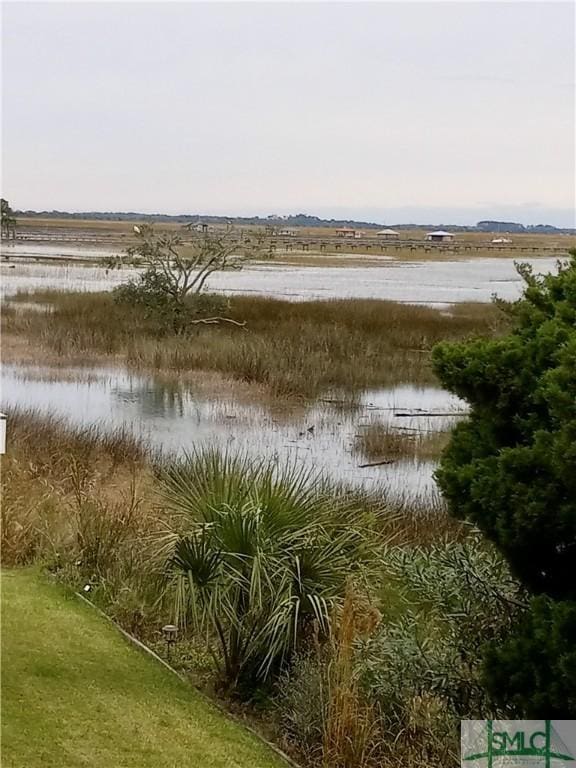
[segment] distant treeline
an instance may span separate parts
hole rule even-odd
[[[318,217],[304,214],[299,214],[287,216],[243,217],[190,214],[171,215],[158,213],[150,214],[135,212],[83,212],[73,213],[62,211],[37,211],[28,210],[15,212],[20,218],[33,217],[67,219],[122,221],[154,221],[158,222],[223,224],[271,226],[293,227],[355,227],[379,229],[385,225],[380,223],[368,222],[361,222],[350,220],[322,219]]]
[[[366,229],[379,229],[389,224],[351,220],[325,219],[301,213],[287,216],[245,217],[237,217],[191,214],[171,215],[159,213],[149,214],[134,212],[97,212],[93,211],[73,213],[62,211],[38,211],[28,210],[14,212],[19,218],[30,218],[35,217],[61,219],[123,221],[144,221],[167,222],[187,224],[205,223],[210,224],[224,224],[228,223],[239,226],[308,227],[338,228],[343,227]],[[415,223],[392,225],[397,230],[415,229],[432,229],[436,228],[449,229],[454,232],[489,232],[543,234],[576,234],[576,228],[558,228],[551,225],[542,224],[525,226],[515,222],[485,220],[479,222],[474,226],[463,226],[444,223],[424,224]]]
[[[525,226],[519,223],[502,221],[485,220],[477,223],[476,228],[481,231],[492,232],[515,233],[546,234],[572,234],[576,233],[576,229],[572,228],[559,228],[546,224],[531,225]]]

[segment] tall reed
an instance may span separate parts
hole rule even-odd
[[[45,292],[17,297],[46,304],[44,311],[8,312],[4,318],[4,333],[24,337],[62,360],[87,362],[102,355],[126,362],[133,367],[171,371],[208,370],[264,386],[277,395],[313,396],[328,390],[342,388],[350,390],[391,385],[400,382],[434,382],[430,364],[430,349],[440,340],[497,332],[502,319],[493,305],[457,304],[450,313],[424,306],[415,306],[376,300],[343,300],[292,302],[256,297],[234,297],[229,300],[229,316],[245,326],[196,326],[186,336],[169,334],[139,307],[115,302],[111,294]]]
[[[355,662],[356,642],[361,637],[370,636],[376,628],[380,617],[377,610],[367,605],[349,581],[340,617],[334,621],[334,634],[331,640],[330,659],[328,674],[327,709],[323,735],[323,765],[327,768],[362,768],[372,764],[372,754],[376,750],[379,737],[377,715],[372,705],[363,698],[358,682]]]

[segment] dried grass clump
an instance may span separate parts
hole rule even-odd
[[[373,422],[363,427],[355,437],[354,451],[369,461],[409,459],[414,460],[437,460],[449,442],[450,432],[439,431],[397,430],[389,423]]]

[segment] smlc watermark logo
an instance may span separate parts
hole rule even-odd
[[[517,768],[554,768],[561,765],[570,768],[576,768],[576,760],[572,751],[566,745],[555,728],[553,720],[462,720],[461,739],[461,768],[507,768],[513,766]],[[561,721],[565,730],[567,722],[571,727],[571,732],[576,738],[576,721]]]

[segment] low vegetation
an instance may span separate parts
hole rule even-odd
[[[240,711],[306,765],[348,768],[425,764],[445,767],[459,716],[473,715],[477,704],[481,638],[501,636],[515,608],[519,590],[501,560],[464,526],[450,521],[441,505],[416,506],[389,501],[383,488],[377,494],[344,488],[275,464],[207,451],[180,460],[156,454],[124,432],[107,436],[94,428],[76,429],[35,413],[11,412],[9,453],[3,458],[2,550],[5,566],[40,564],[59,581],[81,590],[120,624],[162,654],[194,683]],[[160,628],[175,620],[179,627],[177,643],[167,650]],[[487,595],[495,596],[489,612]]]
[[[218,638],[220,653],[213,656],[222,662],[220,673],[227,688],[250,690],[284,666],[312,632],[323,637],[329,636],[330,616],[343,597],[349,577],[365,578],[367,563],[374,558],[381,544],[379,530],[354,500],[338,494],[306,470],[278,466],[207,451],[170,464],[160,475],[160,494],[173,513],[170,519],[172,530],[165,538],[164,548],[170,570],[177,576],[178,604],[198,633]]]
[[[312,765],[419,767],[424,765],[442,768],[459,764],[459,721],[480,712],[496,712],[481,683],[481,652],[486,639],[502,638],[522,611],[521,592],[502,559],[473,533],[463,542],[440,540],[430,546],[390,546],[382,563],[380,593],[369,602],[350,591],[339,616],[334,619],[333,641],[300,657],[279,683],[277,705],[286,735],[300,745],[301,751]]]
[[[185,333],[176,333],[138,304],[117,301],[112,294],[90,294],[44,291],[17,295],[15,301],[36,302],[43,306],[42,311],[17,310],[9,307],[4,310],[3,327],[5,338],[18,337],[37,347],[51,359],[72,364],[106,358],[149,370],[180,372],[200,370],[215,371],[242,381],[261,385],[274,395],[311,397],[330,390],[358,391],[364,388],[392,385],[402,382],[431,383],[435,382],[430,363],[431,348],[439,341],[466,338],[472,335],[490,335],[502,329],[502,314],[492,305],[456,304],[450,312],[377,300],[347,300],[292,302],[263,298],[237,296],[225,300],[220,296],[201,295],[202,306],[195,305],[190,308],[193,317],[222,314],[243,326],[193,326]]]

